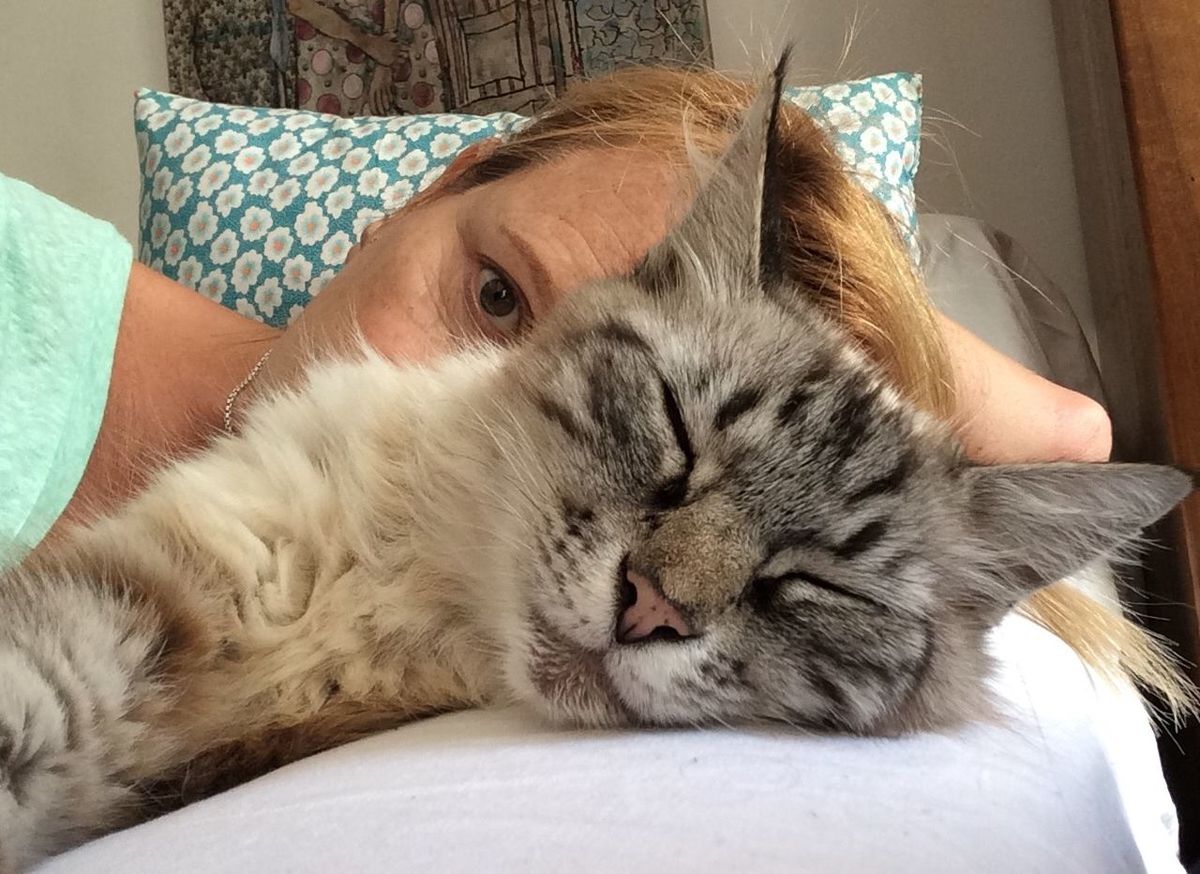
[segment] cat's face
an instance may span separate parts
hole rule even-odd
[[[1127,540],[1187,492],[1187,478],[1170,470],[1112,466],[972,467],[940,425],[908,406],[826,320],[772,275],[759,223],[770,101],[764,98],[683,223],[632,277],[596,284],[565,303],[499,375],[499,403],[486,416],[497,462],[484,501],[491,509],[493,571],[515,593],[503,624],[508,678],[515,691],[557,718],[580,723],[682,724],[760,719],[859,732],[888,732],[944,725],[979,714],[985,705],[985,633],[1019,598]]]
[[[906,406],[819,318],[786,312],[765,298],[692,305],[652,296],[632,282],[611,282],[582,293],[507,373],[518,384],[506,404],[521,430],[497,424],[514,486],[505,499],[520,510],[504,528],[523,596],[516,667],[528,691],[568,718],[616,717],[655,724],[770,717],[810,725],[870,727],[903,704],[928,673],[939,644],[947,598],[939,568],[955,551],[942,543],[960,536],[964,495],[957,452],[938,427]]]

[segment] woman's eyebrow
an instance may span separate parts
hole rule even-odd
[[[554,292],[554,284],[548,271],[530,242],[508,227],[501,225],[500,230],[501,234],[525,262],[536,286],[533,290],[544,300],[552,299]]]

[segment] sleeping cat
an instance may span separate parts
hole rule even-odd
[[[985,636],[1020,598],[1132,540],[1191,490],[1191,478],[1170,468],[1136,465],[972,466],[944,426],[910,406],[783,275],[771,187],[780,70],[681,222],[629,277],[600,282],[574,295],[517,347],[470,350],[427,367],[400,367],[365,351],[361,360],[314,365],[303,388],[270,396],[249,410],[241,433],[165,471],[139,499],[0,580],[0,866],[4,872],[320,749],[411,719],[453,709],[525,702],[560,723],[610,726],[777,720],[811,729],[877,734],[936,729],[987,715]]]

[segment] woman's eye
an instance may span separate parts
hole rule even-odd
[[[500,331],[507,334],[515,333],[522,325],[526,317],[524,302],[520,293],[510,281],[495,270],[486,267],[481,269],[477,282],[479,306],[485,317]]]

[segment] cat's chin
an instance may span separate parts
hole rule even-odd
[[[554,629],[551,623],[541,620],[531,635],[528,648],[522,660],[523,685],[532,693],[532,705],[555,724],[573,727],[608,727],[627,726],[636,722],[622,702],[605,667],[603,652],[585,649]]]

